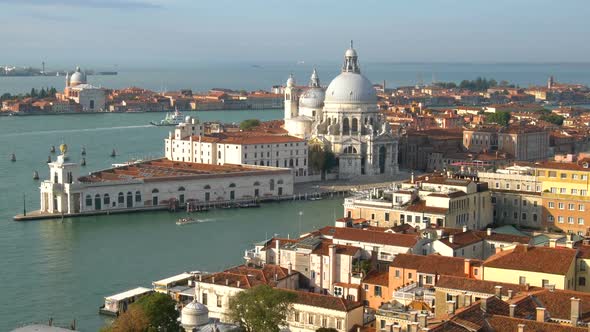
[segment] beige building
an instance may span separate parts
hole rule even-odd
[[[374,226],[390,227],[405,224],[409,224],[418,229],[423,229],[433,227],[461,228],[466,225],[471,229],[481,229],[492,222],[492,213],[491,194],[485,183],[479,183],[469,179],[452,178],[438,174],[429,174],[401,184],[399,188],[365,196],[358,196],[345,199],[344,207],[345,215],[350,218],[365,218]]]
[[[549,132],[543,128],[530,125],[512,125],[508,127],[488,126],[483,126],[472,129],[465,129],[463,133],[463,145],[468,151],[476,153],[485,152],[495,152],[504,153],[512,156],[515,160],[530,161],[534,161],[547,159],[549,155]]]
[[[492,203],[494,207],[494,221],[498,224],[510,224],[534,228],[542,228],[543,207],[541,194],[542,184],[537,178],[534,168],[530,167],[516,166],[511,166],[504,169],[497,170],[496,172],[479,172],[478,177],[481,182],[487,182],[492,194]]]

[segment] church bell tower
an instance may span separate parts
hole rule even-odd
[[[285,94],[284,107],[284,118],[285,120],[293,118],[298,116],[298,101],[297,92],[295,86],[295,80],[292,73],[287,81],[284,96]]]

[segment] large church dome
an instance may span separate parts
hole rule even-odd
[[[82,74],[80,67],[77,67],[75,72],[74,72],[70,78],[70,83],[75,85],[76,84],[85,84],[86,82],[86,76],[83,72]]]
[[[347,104],[348,103],[377,103],[377,96],[372,84],[368,79],[359,73],[351,72],[343,72],[335,78],[334,78],[327,88],[325,102],[326,104],[333,103]]]
[[[325,91],[321,88],[317,87],[313,87],[306,90],[300,97],[299,102],[300,107],[313,108],[319,108],[323,107],[324,103],[325,95]]]
[[[327,88],[326,93],[325,104],[375,104],[377,100],[376,92],[369,80],[361,74],[358,59],[358,55],[351,42],[350,48],[345,51],[345,59],[341,74],[334,78]]]

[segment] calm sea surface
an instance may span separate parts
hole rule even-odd
[[[46,321],[52,316],[58,324],[66,325],[75,318],[81,331],[97,331],[104,323],[97,310],[106,296],[138,286],[150,286],[152,281],[185,271],[195,270],[214,271],[243,262],[243,253],[251,244],[275,233],[294,236],[299,228],[299,211],[303,211],[302,229],[330,224],[334,216],[342,213],[342,200],[325,200],[316,202],[264,204],[261,209],[215,210],[201,214],[204,223],[176,226],[175,221],[183,215],[164,212],[37,221],[20,223],[11,221],[12,216],[22,211],[24,193],[28,210],[39,209],[39,182],[31,179],[33,171],[38,170],[42,179],[47,177],[48,171],[45,163],[51,146],[66,142],[70,147],[72,160],[79,160],[81,147],[86,146],[88,166],[80,169],[83,173],[108,167],[114,162],[124,161],[134,157],[162,155],[163,138],[171,128],[146,126],[149,121],[161,118],[164,114],[112,114],[16,117],[0,117],[0,283],[3,287],[0,297],[0,331],[8,331],[20,324],[36,321]],[[275,119],[281,116],[281,111],[199,112],[201,120],[239,121],[247,118]],[[117,148],[120,157],[109,158],[112,148]],[[9,155],[16,152],[17,162],[9,162]]]
[[[171,91],[189,87],[195,91],[205,91],[214,87],[252,90],[261,89],[270,89],[271,85],[283,84],[292,72],[300,84],[307,84],[312,68],[317,67],[322,84],[326,84],[339,73],[341,63],[301,64],[250,64],[198,65],[181,68],[143,69],[118,68],[119,76],[89,76],[89,83],[99,86],[114,88],[137,86],[159,91]],[[432,81],[451,81],[458,82],[464,79],[474,79],[479,76],[493,78],[498,81],[505,80],[524,87],[533,84],[545,84],[549,76],[553,75],[559,82],[575,82],[590,85],[590,63],[574,64],[446,64],[442,63],[428,64],[394,63],[390,64],[380,63],[362,63],[361,67],[364,74],[374,83],[380,83],[385,79],[388,86],[413,85],[420,82],[428,83]],[[33,88],[53,86],[60,90],[64,85],[65,77],[0,77],[0,94],[5,92],[16,93],[28,92]]]

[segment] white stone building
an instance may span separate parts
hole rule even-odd
[[[293,170],[296,182],[305,181],[308,176],[308,144],[304,139],[288,135],[281,130],[272,133],[261,131],[227,132],[204,134],[202,124],[196,119],[187,116],[186,121],[175,128],[165,140],[165,155],[168,160],[220,165],[231,164],[241,164],[288,168]]]
[[[96,87],[87,83],[87,78],[85,73],[81,72],[80,67],[77,67],[75,72],[71,76],[66,74],[66,86],[63,93],[58,96],[61,100],[73,100],[81,106],[83,112],[94,112],[106,110],[106,91],[102,88]]]
[[[361,74],[357,52],[352,46],[346,52],[341,74],[334,78],[325,90],[320,85],[319,78],[315,69],[312,74],[309,87],[303,90],[296,87],[295,80],[292,76],[288,79],[285,90],[285,127],[291,135],[309,139],[309,143],[331,151],[336,155],[339,161],[339,178],[348,178],[364,175],[368,176],[381,174],[394,175],[398,173],[398,141],[387,122],[378,110],[376,92],[369,80]]]

